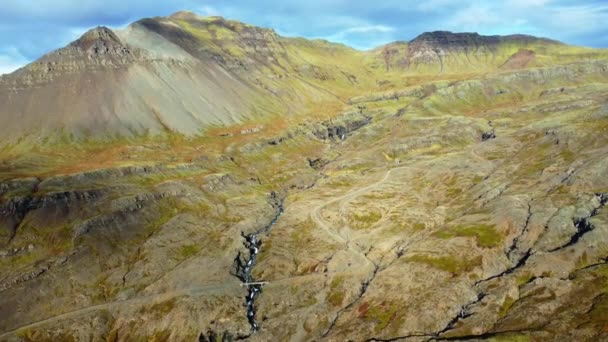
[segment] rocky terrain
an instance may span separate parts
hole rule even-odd
[[[429,32],[409,42],[399,42],[362,52],[335,43],[280,37],[274,31],[216,17],[202,18],[185,11],[170,16],[140,20],[120,32],[98,27],[66,47],[0,79],[0,109],[2,141],[0,145],[0,341],[396,341],[599,341],[608,339],[608,51],[567,46],[548,39],[523,36],[488,37],[470,33]]]

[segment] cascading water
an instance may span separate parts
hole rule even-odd
[[[251,274],[253,268],[256,264],[256,258],[261,250],[262,240],[258,238],[258,235],[269,232],[271,228],[275,225],[282,214],[284,210],[282,204],[276,199],[277,195],[273,192],[271,196],[275,202],[278,210],[277,213],[271,222],[263,228],[250,234],[241,233],[244,240],[243,244],[248,250],[249,254],[248,258],[243,259],[240,252],[236,255],[235,262],[236,276],[247,286],[248,292],[245,298],[245,303],[248,321],[251,327],[251,335],[259,330],[259,326],[256,320],[256,314],[255,301],[262,291],[262,284],[256,283]]]

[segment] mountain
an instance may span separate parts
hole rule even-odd
[[[345,60],[358,58],[353,50],[333,44],[281,38],[272,31],[218,18],[200,18],[190,14],[179,13],[170,17],[140,20],[123,30],[114,32],[102,27],[91,30],[65,48],[53,52],[12,74],[0,78],[0,100],[4,103],[0,115],[9,123],[0,130],[2,136],[15,137],[25,134],[51,133],[58,130],[78,136],[133,135],[169,132],[196,134],[203,128],[215,125],[242,123],[252,118],[259,119],[291,112],[310,103],[337,99],[324,83],[333,83],[337,91],[354,82],[353,67],[332,61],[349,53]],[[324,59],[329,53],[335,59]]]
[[[353,96],[384,88],[403,87],[402,73],[429,74],[472,73],[504,68],[552,65],[568,58],[563,55],[573,48],[550,40],[526,36],[481,36],[477,34],[440,32],[424,33],[407,44],[397,43],[369,52],[361,52],[333,43],[281,37],[272,30],[252,26],[218,17],[203,18],[187,12],[180,12],[168,17],[144,19],[116,32],[104,27],[93,29],[66,47],[50,53],[16,72],[0,78],[0,116],[7,119],[0,131],[1,136],[17,139],[23,136],[51,136],[58,132],[75,138],[92,137],[134,136],[172,132],[194,135],[211,126],[236,124],[259,120],[302,114],[305,110],[343,102]],[[584,51],[591,54],[605,53],[594,50]],[[584,55],[574,53],[573,60]]]
[[[271,30],[217,17],[200,17],[185,11],[171,16],[143,19],[120,31],[98,26],[79,39],[0,80],[0,132],[0,341],[230,341],[240,339],[256,341],[474,341],[607,341],[608,269],[608,57],[606,50],[569,46],[552,40],[527,36],[483,36],[473,33],[431,32],[363,52],[325,41],[283,37]]]

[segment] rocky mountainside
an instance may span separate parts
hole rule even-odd
[[[338,44],[278,36],[272,29],[261,28],[218,17],[200,17],[188,12],[180,12],[171,16],[144,19],[116,32],[103,27],[93,29],[66,47],[50,53],[12,74],[0,77],[0,116],[6,119],[0,130],[2,136],[11,141],[26,137],[35,140],[45,137],[52,139],[104,138],[108,136],[130,137],[174,133],[196,135],[212,126],[254,123],[318,112],[346,101],[351,97],[385,89],[395,89],[416,83],[411,79],[422,75],[451,75],[458,77],[492,70],[553,65],[585,58],[597,58],[604,55],[606,51],[574,48],[550,40],[518,35],[501,37],[464,33],[437,32],[425,33],[408,43],[397,43],[369,52],[360,52]]]
[[[7,119],[0,132],[5,137],[15,140],[23,136],[54,136],[58,130],[71,137],[136,136],[174,132],[193,135],[210,126],[241,123],[287,115],[313,104],[338,100],[340,93],[352,93],[351,85],[361,82],[353,73],[358,65],[341,64],[338,60],[358,59],[358,53],[348,48],[324,42],[307,42],[279,37],[272,30],[255,27],[217,17],[202,18],[189,14],[179,13],[169,17],[140,20],[123,30],[114,32],[104,27],[93,29],[66,47],[51,53],[12,74],[0,77],[0,116]],[[331,59],[324,58],[328,53],[336,57]]]
[[[475,34],[425,33],[410,42],[396,42],[364,53],[330,42],[281,37],[273,31],[217,17],[202,18],[185,11],[170,16],[140,20],[122,31],[96,27],[71,44],[0,80],[0,93],[3,141],[0,147],[0,341],[228,341],[239,340],[264,341],[600,341],[608,339],[608,107],[608,55],[605,50],[581,48],[527,36],[486,37]]]

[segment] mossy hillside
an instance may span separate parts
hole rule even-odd
[[[353,223],[354,228],[359,229],[367,229],[371,228],[378,222],[382,219],[383,215],[379,209],[375,208],[369,208],[364,211],[352,213],[351,220]]]
[[[498,314],[500,318],[504,318],[513,305],[515,303],[516,299],[509,296],[507,296],[504,300],[502,306],[501,306]]]
[[[379,333],[385,329],[399,316],[399,312],[404,310],[401,303],[387,302],[373,303],[363,302],[358,308],[358,317],[362,319],[366,322],[372,323],[375,327],[373,329],[375,333]]]
[[[504,240],[504,236],[497,230],[495,225],[487,224],[477,224],[475,225],[461,225],[450,227],[440,230],[433,234],[436,237],[443,239],[449,239],[455,237],[471,237],[475,238],[476,243],[479,247],[486,248],[492,248],[500,246]]]
[[[332,306],[337,307],[342,307],[343,305],[345,294],[345,289],[343,285],[344,283],[344,276],[338,275],[333,278],[330,284],[330,288],[329,293],[327,296],[327,300]]]
[[[407,262],[423,264],[449,273],[453,276],[461,275],[472,271],[477,267],[481,266],[482,258],[481,256],[475,257],[468,259],[462,257],[450,256],[436,256],[419,254],[415,254],[406,257],[403,261]]]

